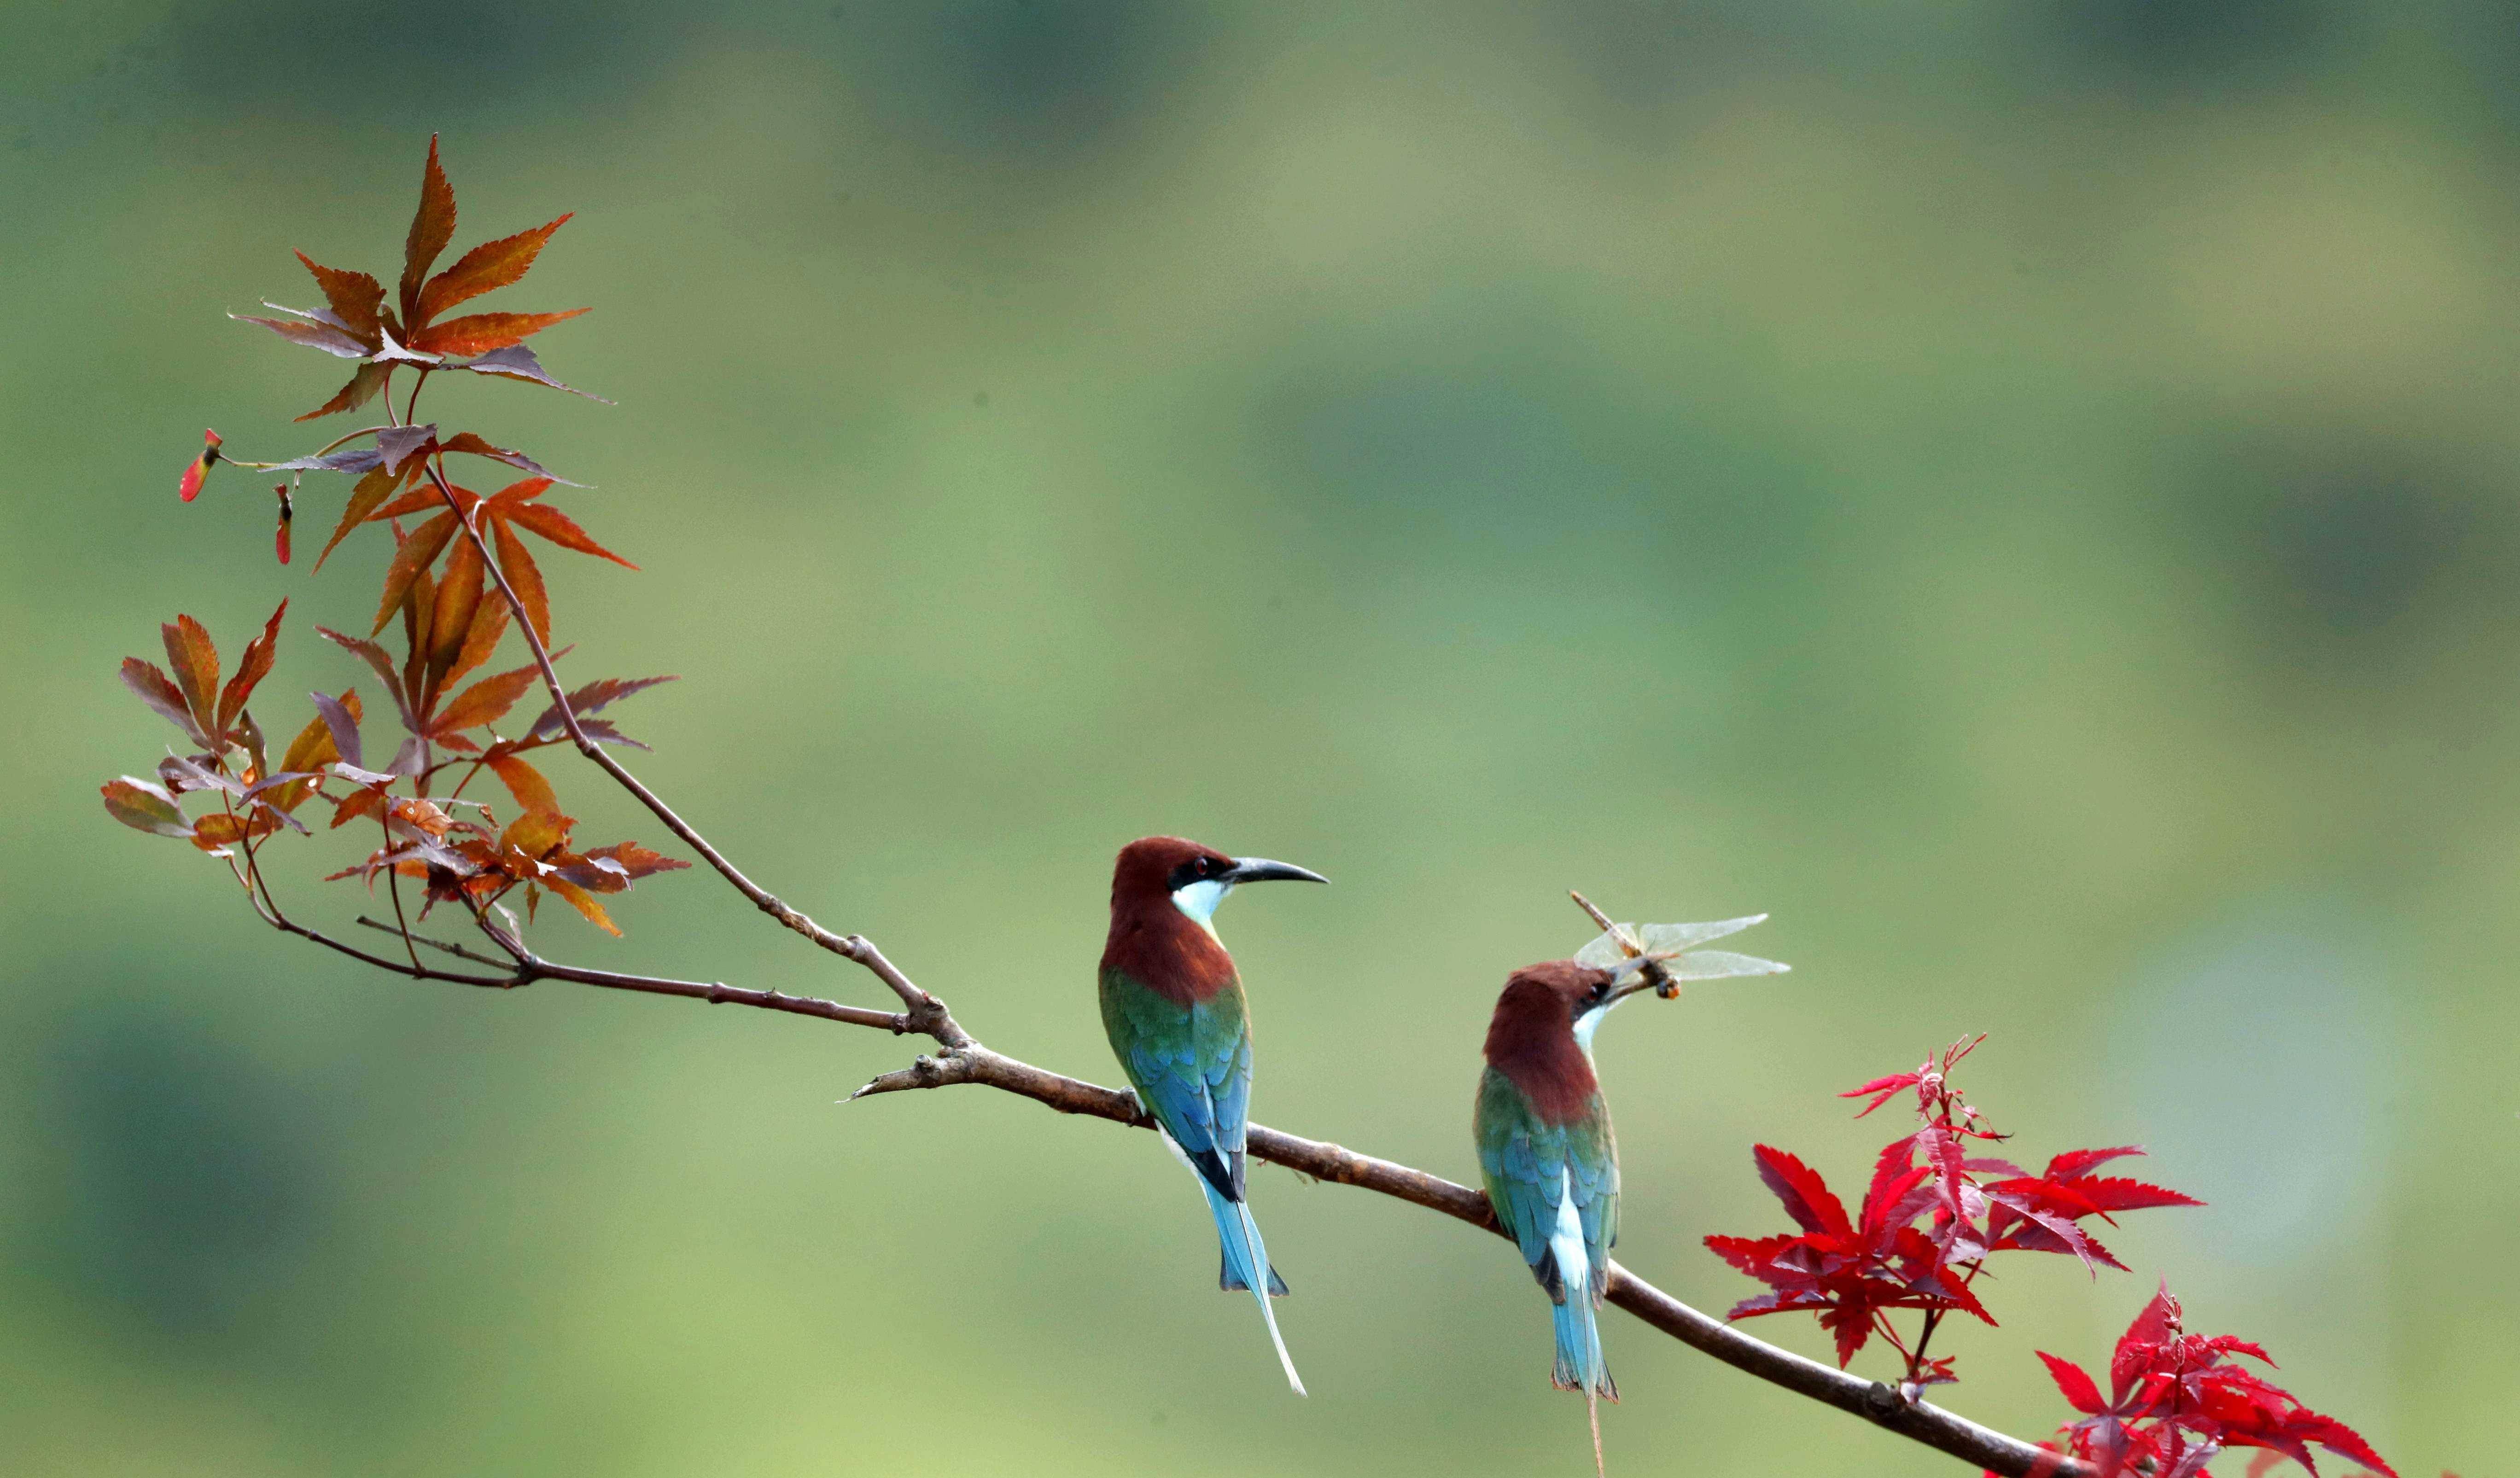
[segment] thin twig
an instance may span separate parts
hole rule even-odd
[[[757,990],[721,984],[619,973],[544,961],[536,958],[518,966],[519,973],[528,979],[564,980],[602,988],[685,998],[708,1003],[746,1006],[902,1034],[920,1031],[908,1012],[886,1012],[817,998],[784,994],[775,989]]]
[[[427,936],[406,932],[394,924],[389,924],[361,915],[354,919],[358,924],[406,938],[410,942],[425,946],[477,963],[505,967],[511,963],[473,952],[459,944],[444,942]]]
[[[420,962],[400,896],[398,882],[399,865],[390,863],[387,867],[388,890],[397,920],[397,930],[406,946],[414,969],[420,968]],[[388,817],[391,808],[389,804],[380,809],[379,818],[385,851],[390,852],[394,847]]]
[[[893,991],[925,1032],[949,1047],[971,1041],[939,1001],[909,981],[863,936],[835,934],[754,882],[608,752],[581,726],[546,648],[472,515],[468,515],[433,456],[425,470],[465,531],[511,610],[565,731],[581,753],[603,770],[760,910],[824,949],[862,965]]]
[[[290,919],[278,907],[264,883],[263,897],[253,900],[256,911],[273,928],[303,938],[370,965],[415,980],[433,980],[478,987],[508,989],[526,982],[515,977],[488,977],[439,970],[383,958],[359,949]],[[258,872],[249,860],[248,870],[259,883]]]

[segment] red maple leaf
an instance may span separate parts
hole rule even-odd
[[[1937,1202],[1934,1170],[1906,1164],[1907,1156],[1883,1155],[1865,1198],[1860,1221],[1853,1221],[1820,1176],[1790,1153],[1762,1144],[1753,1149],[1761,1177],[1803,1231],[1798,1234],[1752,1238],[1711,1234],[1704,1243],[1738,1271],[1768,1284],[1773,1291],[1738,1303],[1727,1316],[1735,1319],[1797,1311],[1812,1311],[1834,1336],[1841,1368],[1868,1343],[1884,1310],[1963,1310],[1992,1324],[1996,1322],[1959,1277],[1947,1267],[1941,1249],[1912,1224]]]
[[[1842,1367],[1877,1331],[1896,1345],[1909,1366],[1901,1385],[1912,1389],[1953,1379],[1949,1357],[1928,1359],[1927,1348],[1942,1317],[1960,1312],[1996,1323],[1970,1288],[1987,1258],[2000,1251],[2026,1250],[2072,1253],[2092,1268],[2123,1266],[2082,1228],[2083,1220],[2132,1209],[2198,1203],[2183,1194],[2140,1182],[2094,1175],[2099,1166],[2141,1150],[2131,1146],[2060,1153],[2038,1175],[2004,1158],[1971,1153],[1971,1142],[2002,1139],[1950,1080],[1954,1067],[1986,1039],[1967,1036],[1924,1059],[1917,1069],[1874,1079],[1841,1096],[1869,1097],[1859,1119],[1902,1094],[1912,1093],[1920,1126],[1880,1149],[1859,1217],[1851,1219],[1818,1174],[1791,1155],[1762,1144],[1755,1151],[1761,1176],[1801,1231],[1768,1237],[1709,1236],[1708,1248],[1772,1290],[1734,1306],[1732,1319],[1798,1310],[1812,1312],[1834,1336]],[[1894,1309],[1921,1310],[1926,1316],[1911,1344],[1886,1317]]]
[[[1984,1187],[1990,1204],[1987,1226],[1989,1251],[2018,1249],[2076,1254],[2123,1270],[2125,1266],[2076,1223],[2094,1216],[2114,1226],[2113,1212],[2204,1204],[2184,1193],[2133,1179],[2092,1176],[2089,1171],[2107,1160],[2145,1153],[2138,1145],[2071,1151],[2052,1157],[2043,1176],[2016,1176]]]
[[[231,315],[268,329],[287,340],[358,363],[351,379],[327,403],[297,419],[307,420],[356,409],[382,392],[396,365],[415,365],[427,370],[461,370],[555,385],[520,340],[588,310],[537,313],[490,312],[438,321],[438,315],[457,304],[518,281],[530,269],[543,246],[569,216],[474,247],[447,269],[430,276],[429,269],[452,240],[457,206],[431,136],[420,204],[407,235],[405,260],[394,306],[385,305],[386,288],[370,274],[328,267],[297,253],[325,298],[325,307],[302,309],[266,303],[287,318]],[[186,477],[188,502],[207,459]]]
[[[2111,1395],[2104,1403],[2094,1381],[2081,1367],[2045,1352],[2038,1352],[2069,1405],[2084,1415],[2060,1429],[2070,1453],[2095,1464],[2104,1478],[2145,1467],[2166,1477],[2190,1478],[2225,1448],[2244,1446],[2265,1449],[2290,1458],[2315,1475],[2313,1445],[2393,1478],[2396,1473],[2357,1432],[2337,1419],[2310,1410],[2285,1391],[2234,1362],[2237,1356],[2274,1366],[2261,1346],[2229,1335],[2202,1336],[2183,1332],[2182,1308],[2165,1283],[2117,1342],[2110,1365]]]

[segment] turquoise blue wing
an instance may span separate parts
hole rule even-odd
[[[1489,1068],[1483,1078],[1473,1122],[1483,1176],[1493,1206],[1540,1281],[1556,1298],[1562,1296],[1562,1278],[1550,1250],[1562,1200],[1572,1194],[1588,1258],[1595,1270],[1606,1269],[1609,1248],[1616,1241],[1618,1170],[1605,1108],[1597,1095],[1584,1118],[1563,1126],[1541,1122],[1522,1094],[1501,1074]],[[1592,1279],[1598,1294],[1601,1279]]]
[[[1603,1362],[1595,1311],[1604,1289],[1609,1245],[1616,1237],[1618,1166],[1605,1109],[1597,1094],[1583,1118],[1562,1126],[1544,1122],[1510,1081],[1490,1068],[1482,1081],[1473,1120],[1483,1176],[1493,1207],[1552,1302],[1555,1354],[1552,1379],[1563,1389],[1590,1389],[1605,1399],[1617,1400],[1617,1389]],[[1589,1267],[1568,1266],[1580,1257]]]
[[[1485,1187],[1501,1223],[1514,1239],[1524,1259],[1553,1299],[1561,1296],[1557,1271],[1549,1247],[1563,1190],[1564,1131],[1540,1123],[1521,1092],[1492,1067],[1483,1075],[1474,1117],[1474,1130]]]
[[[1616,1243],[1619,1176],[1615,1145],[1604,1102],[1597,1093],[1590,1104],[1587,1118],[1566,1128],[1564,1149],[1569,1184],[1575,1195],[1588,1259],[1597,1274],[1592,1284],[1597,1302],[1603,1291],[1610,1248]]]
[[[1247,1016],[1240,988],[1232,987],[1203,1003],[1188,1007],[1167,999],[1114,970],[1103,976],[1102,993],[1106,1031],[1124,1070],[1144,1104],[1205,1179],[1236,1202],[1243,1197],[1243,1162],[1251,1070]]]

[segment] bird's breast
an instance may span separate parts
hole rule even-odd
[[[1115,917],[1101,966],[1107,972],[1116,969],[1149,990],[1184,1006],[1204,1003],[1238,982],[1232,958],[1213,934],[1174,909],[1167,898],[1158,910],[1132,911]]]

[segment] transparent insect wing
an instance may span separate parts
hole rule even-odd
[[[1664,967],[1672,977],[1681,980],[1704,980],[1783,973],[1791,968],[1785,963],[1725,951],[1710,950],[1685,954]]]
[[[1648,952],[1685,951],[1744,930],[1765,920],[1769,916],[1761,914],[1719,921],[1643,925],[1637,933],[1640,941]]]
[[[1763,914],[1724,920],[1660,924],[1620,923],[1619,928],[1649,953],[1687,951],[1761,923],[1770,916]],[[1584,946],[1573,957],[1577,963],[1605,968],[1612,967],[1628,957],[1613,934],[1605,931]],[[1719,978],[1723,975],[1778,972],[1786,966],[1760,961],[1761,969],[1728,969],[1715,974],[1682,974],[1676,967],[1673,972],[1680,978]],[[1725,959],[1737,960],[1749,958],[1727,955]]]
[[[1578,963],[1598,968],[1612,968],[1628,957],[1613,934],[1605,931],[1581,948],[1572,958]],[[1633,934],[1633,925],[1621,925]]]

